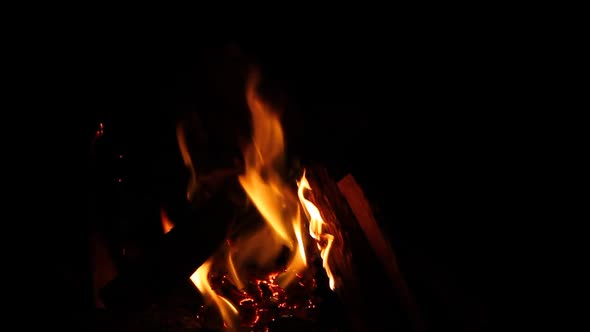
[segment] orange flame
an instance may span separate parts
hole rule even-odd
[[[285,186],[280,176],[274,167],[283,157],[284,145],[282,128],[278,117],[264,101],[258,96],[257,91],[259,80],[258,74],[254,74],[248,82],[246,93],[248,105],[252,114],[253,134],[253,142],[244,150],[245,166],[245,174],[239,176],[240,183],[254,204],[271,227],[286,244],[292,244],[284,217],[284,206],[286,205],[284,191]]]
[[[323,230],[325,223],[318,208],[310,201],[304,197],[304,190],[312,190],[309,183],[305,176],[305,170],[298,185],[298,196],[303,206],[309,221],[309,233],[317,242],[317,246],[320,251],[320,255],[323,261],[323,266],[329,279],[329,286],[333,291],[335,288],[335,280],[329,265],[328,259],[330,250],[335,236],[323,232]]]
[[[323,262],[323,266],[329,278],[330,289],[335,290],[335,281],[328,263],[328,258],[334,237],[324,231],[324,222],[317,207],[304,197],[304,190],[312,190],[304,174],[295,188],[295,184],[288,185],[281,174],[281,167],[284,161],[285,148],[283,131],[278,115],[269,104],[264,101],[258,93],[259,76],[255,71],[249,78],[246,88],[246,96],[252,119],[252,140],[244,150],[245,171],[238,178],[240,184],[265,221],[264,226],[246,234],[242,234],[231,241],[227,240],[223,255],[216,254],[200,266],[191,276],[191,280],[207,301],[215,303],[227,327],[234,328],[238,311],[233,304],[213,290],[207,278],[212,265],[222,256],[224,267],[238,289],[243,290],[246,284],[243,280],[248,267],[254,266],[268,269],[269,273],[276,273],[276,260],[285,246],[291,251],[291,259],[284,271],[273,276],[279,286],[285,288],[306,268],[307,264],[305,245],[306,233],[301,211],[302,207],[309,222],[309,234],[316,242]],[[187,193],[189,199],[197,189],[196,174],[184,140],[184,133],[179,126],[177,133],[179,145],[185,164],[191,171],[191,179]]]
[[[212,288],[208,280],[208,276],[212,263],[212,257],[204,263],[191,275],[190,279],[203,296],[207,302],[214,302],[218,308],[225,324],[229,330],[234,330],[236,326],[236,320],[238,316],[238,311],[231,302],[222,296],[218,295]]]
[[[230,247],[228,251],[228,266],[230,275],[234,281],[235,285],[238,289],[243,289],[245,285],[244,284],[241,280],[234,264],[232,256],[231,247]]]
[[[297,243],[293,257],[286,269],[284,273],[278,276],[277,281],[281,287],[285,288],[288,285],[293,281],[299,272],[303,271],[307,264],[305,249],[305,245],[303,239],[301,223],[301,218],[300,213],[298,208],[296,216],[294,216],[292,223],[295,236]]]
[[[246,95],[252,118],[253,139],[251,144],[244,150],[245,168],[245,173],[239,177],[240,184],[268,224],[279,238],[281,242],[292,250],[295,249],[295,254],[286,270],[296,273],[306,266],[305,254],[301,232],[301,224],[298,199],[291,193],[291,188],[284,182],[279,170],[284,158],[284,142],[283,131],[278,115],[261,97],[257,92],[259,81],[259,74],[255,71],[247,82]],[[282,278],[280,284],[286,286],[293,278]],[[274,252],[278,255],[280,247],[275,247]]]
[[[189,182],[187,188],[187,200],[191,201],[198,188],[197,183],[197,178],[196,171],[191,158],[186,141],[186,136],[183,129],[181,125],[178,124],[176,134],[177,132],[177,140],[182,157],[183,161],[185,165],[190,171],[190,175]]]
[[[161,220],[161,224],[163,229],[163,233],[166,234],[174,227],[174,223],[170,220],[164,208],[161,208],[160,213]]]

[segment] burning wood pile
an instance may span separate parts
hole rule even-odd
[[[186,320],[178,325],[187,330],[274,331],[290,330],[363,331],[384,325],[399,326],[395,317],[407,317],[413,330],[422,330],[417,308],[398,269],[393,250],[380,231],[363,192],[350,174],[336,183],[321,165],[309,165],[288,173],[285,166],[285,141],[279,116],[258,94],[259,75],[255,72],[249,77],[246,94],[252,121],[252,139],[243,149],[244,168],[220,172],[215,178],[227,191],[220,190],[206,200],[206,204],[188,210],[185,220],[175,221],[162,212],[163,239],[160,247],[140,263],[121,273],[100,291],[106,307],[127,317],[143,315],[172,294],[183,293]],[[188,153],[185,129],[179,125],[178,140],[183,160],[191,175],[187,190],[187,201],[192,201],[201,194],[208,177],[199,173],[198,156]],[[381,302],[392,312],[388,317],[377,317],[378,312],[387,312]],[[145,325],[129,324],[134,329],[151,329]],[[389,297],[381,301],[373,301],[381,296]],[[244,196],[236,200],[236,191]]]

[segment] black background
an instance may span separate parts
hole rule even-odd
[[[198,28],[170,26],[144,29],[141,25],[123,25],[113,29],[89,29],[67,41],[67,51],[59,62],[67,67],[70,104],[75,104],[76,133],[84,161],[78,169],[87,169],[90,144],[99,121],[105,124],[97,165],[91,159],[87,191],[89,198],[89,221],[111,213],[140,215],[157,227],[159,203],[182,196],[186,179],[176,145],[175,126],[178,119],[193,111],[200,112],[210,130],[219,160],[210,159],[211,167],[226,164],[236,150],[234,134],[244,131],[243,87],[238,72],[249,61],[262,65],[269,87],[269,96],[285,109],[288,152],[305,160],[318,160],[329,166],[336,178],[349,172],[356,176],[376,207],[383,226],[398,252],[400,263],[434,330],[449,328],[460,330],[486,330],[517,301],[505,285],[516,282],[509,243],[516,226],[526,218],[523,206],[536,171],[526,160],[539,143],[525,128],[532,125],[525,104],[524,75],[530,59],[520,56],[517,37],[500,42],[485,30],[470,30],[468,26],[442,28],[434,23],[426,27],[419,25],[377,33],[350,29],[288,35],[240,30],[216,38]],[[63,298],[71,312],[92,308],[87,247],[88,224],[78,219],[62,225],[71,235],[60,241],[59,262],[63,277]],[[115,207],[117,196],[124,200],[125,212]],[[124,164],[116,161],[118,154],[124,154]],[[118,177],[125,179],[122,187],[115,182]],[[80,317],[67,314],[65,319]]]

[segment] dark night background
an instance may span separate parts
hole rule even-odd
[[[219,38],[205,37],[202,31],[172,27],[143,30],[140,26],[105,31],[89,29],[79,47],[72,48],[68,71],[82,126],[75,128],[84,151],[93,149],[90,144],[99,123],[104,123],[104,133],[83,183],[89,196],[87,224],[78,219],[61,226],[73,235],[63,237],[57,265],[62,273],[65,320],[91,316],[92,302],[87,243],[90,230],[113,228],[96,220],[130,220],[129,230],[142,221],[150,231],[122,235],[147,244],[158,225],[160,205],[184,196],[186,177],[176,143],[175,128],[177,121],[194,111],[200,114],[215,153],[208,156],[208,168],[228,164],[237,149],[235,135],[244,133],[243,88],[238,73],[249,60],[262,66],[269,94],[285,111],[288,153],[301,159],[326,163],[336,179],[349,172],[356,177],[375,206],[380,221],[396,249],[401,267],[433,331],[451,329],[465,331],[492,330],[497,318],[509,312],[506,284],[513,282],[507,251],[510,235],[524,214],[520,207],[530,174],[524,160],[531,151],[532,138],[522,137],[518,130],[527,117],[517,111],[523,102],[517,100],[523,73],[509,70],[524,62],[509,42],[501,47],[485,32],[467,32],[463,30],[411,27],[377,35],[351,31],[334,31],[298,36],[274,36],[274,32],[229,34]]]

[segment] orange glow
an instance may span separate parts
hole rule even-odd
[[[262,99],[257,90],[259,86],[259,74],[255,72],[249,78],[246,88],[246,95],[248,104],[252,117],[252,125],[253,135],[251,144],[244,149],[245,173],[239,176],[240,183],[249,197],[278,238],[279,242],[296,252],[286,270],[293,275],[306,266],[305,255],[301,233],[299,204],[290,186],[285,183],[280,173],[280,167],[284,160],[284,142],[283,131],[278,114]],[[267,256],[270,249],[275,255],[279,254],[281,247],[276,245],[270,245],[265,248]],[[285,286],[293,279],[289,277],[281,278],[281,286]]]
[[[208,279],[211,268],[215,264],[215,270],[224,274],[240,292],[247,293],[254,277],[258,284],[272,290],[272,294],[277,302],[280,294],[290,285],[296,290],[307,286],[302,276],[307,267],[306,242],[314,240],[320,253],[324,268],[329,279],[329,287],[334,290],[336,285],[328,263],[330,250],[335,236],[326,232],[325,224],[317,207],[304,197],[304,190],[312,190],[304,174],[299,182],[287,181],[284,176],[285,148],[283,129],[277,112],[258,94],[259,77],[257,72],[253,72],[246,84],[246,95],[252,121],[252,139],[243,151],[244,161],[244,172],[238,176],[239,183],[265,223],[252,223],[256,228],[245,227],[243,232],[226,240],[225,245],[194,272],[191,279],[205,300],[216,305],[224,321],[224,325],[231,329],[237,328],[238,308],[254,298],[236,299],[229,293],[222,293],[235,302],[234,303],[215,292]],[[179,126],[177,132],[178,142],[184,163],[191,172],[191,177],[187,191],[187,197],[190,201],[198,186],[194,165],[188,150],[183,129]],[[162,224],[165,232],[169,231],[166,225],[169,220],[162,209]],[[259,321],[260,317],[257,310],[252,319],[253,324]],[[288,248],[288,262],[283,260]],[[281,303],[285,309],[286,303]]]
[[[232,249],[228,250],[228,266],[229,272],[235,284],[238,289],[242,289],[244,288],[244,284],[241,280],[236,269],[232,258],[231,250]]]
[[[231,302],[222,296],[219,295],[212,289],[208,279],[208,275],[212,264],[212,260],[211,258],[204,263],[191,275],[190,279],[203,296],[206,301],[215,303],[223,319],[225,326],[230,330],[234,330],[236,327],[236,320],[238,317],[238,311]]]
[[[161,208],[160,213],[161,220],[161,224],[163,229],[163,233],[165,234],[169,232],[174,226],[174,224],[169,218],[164,208]]]
[[[194,166],[187,146],[185,133],[181,125],[178,124],[176,134],[177,132],[177,140],[182,157],[183,161],[185,165],[190,171],[190,175],[189,182],[187,188],[187,199],[190,201],[196,192],[197,190],[197,184],[196,171]]]
[[[287,203],[284,193],[285,186],[275,167],[283,158],[284,149],[283,132],[278,116],[260,97],[257,92],[259,77],[257,72],[250,77],[247,85],[246,94],[248,105],[252,114],[253,139],[250,145],[244,150],[245,174],[239,176],[240,183],[250,198],[267,222],[285,243],[290,244],[291,240],[284,215],[284,208]]]
[[[302,233],[301,228],[301,221],[299,213],[298,214],[293,223],[293,227],[298,244],[297,250],[298,249],[297,255],[299,258],[303,266],[307,266],[305,251],[305,245],[304,245]]]
[[[305,250],[305,245],[303,239],[301,222],[301,218],[299,210],[292,222],[297,244],[294,255],[292,259],[284,273],[278,276],[277,280],[280,286],[284,288],[290,284],[294,280],[298,273],[304,270],[307,265],[307,262]]]
[[[329,266],[328,258],[334,237],[333,235],[324,233],[323,230],[325,223],[318,208],[310,201],[304,197],[304,190],[312,190],[309,183],[305,176],[305,170],[304,172],[298,186],[298,196],[303,206],[309,221],[309,233],[317,242],[317,246],[320,251],[320,255],[323,261],[323,266],[329,278],[329,286],[333,291],[335,288],[335,284],[334,277]]]

